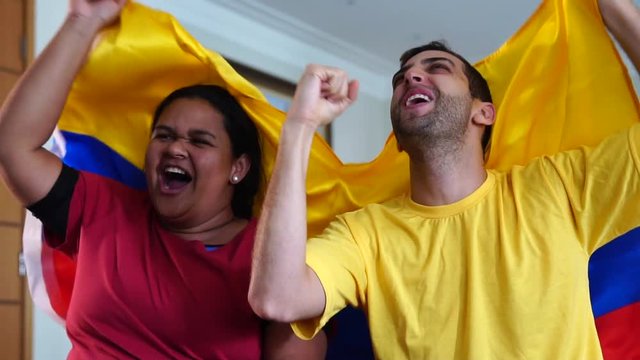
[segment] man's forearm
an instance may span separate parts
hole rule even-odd
[[[324,293],[314,273],[306,266],[305,258],[307,234],[306,215],[306,174],[311,145],[315,129],[305,124],[289,120],[283,127],[275,166],[265,199],[254,247],[254,256],[251,285],[249,294],[250,302],[260,317],[286,322],[319,315],[324,307]]]

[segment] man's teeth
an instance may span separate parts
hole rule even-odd
[[[168,173],[172,173],[177,174],[186,175],[186,172],[183,170],[179,168],[175,167],[166,167],[164,171]]]
[[[427,103],[431,102],[432,100],[430,97],[424,94],[414,94],[407,99],[406,104],[406,105],[410,105],[420,99],[425,101]]]

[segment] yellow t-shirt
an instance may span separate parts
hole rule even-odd
[[[594,149],[585,148],[537,159],[525,167],[516,167],[509,173],[489,171],[487,179],[473,194],[458,202],[444,206],[421,206],[405,196],[342,215],[328,227],[322,235],[308,242],[307,262],[319,276],[326,294],[326,307],[322,317],[292,324],[296,333],[303,338],[311,337],[336,313],[348,304],[363,308],[367,314],[376,358],[384,359],[602,359],[590,303],[587,271],[589,257],[600,246],[640,225],[640,161],[638,155],[640,144],[640,126],[634,126],[630,131],[608,139]]]

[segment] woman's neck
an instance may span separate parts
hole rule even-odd
[[[233,239],[247,224],[249,220],[235,217],[232,212],[228,214],[221,214],[204,223],[195,226],[187,227],[177,226],[165,223],[163,225],[168,231],[181,238],[188,241],[200,241],[207,245],[224,245]]]

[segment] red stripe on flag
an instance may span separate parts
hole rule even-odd
[[[75,261],[63,253],[43,244],[41,257],[43,277],[52,309],[64,320],[66,317],[73,288],[73,281],[75,277]]]
[[[609,360],[615,360],[640,359],[640,341],[638,341],[638,334],[640,334],[640,302],[637,302],[606,314],[597,318],[595,322],[603,352],[604,359]]]

